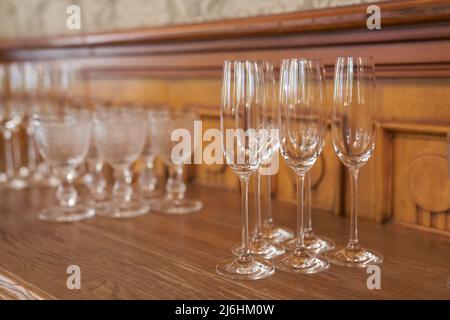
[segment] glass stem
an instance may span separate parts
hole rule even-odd
[[[311,213],[312,207],[312,202],[311,195],[312,191],[311,186],[311,174],[312,173],[308,172],[305,177],[306,180],[305,191],[306,208],[305,215],[305,234],[307,235],[311,233],[312,233],[312,211]]]
[[[267,185],[267,187],[266,192],[267,190],[266,199],[266,209],[265,207],[266,212],[266,216],[265,223],[268,225],[272,225],[273,223],[272,205],[271,188],[271,177],[270,175],[266,175]]]
[[[94,199],[100,201],[100,200],[104,200],[106,197],[106,189],[107,183],[102,173],[103,166],[103,162],[99,161],[96,161],[94,165],[94,169],[92,173],[91,192],[93,193]]]
[[[36,147],[34,141],[34,133],[33,126],[29,124],[28,123],[26,132],[27,134],[27,157],[28,161],[27,165],[30,172],[35,172],[37,168],[37,158],[36,154],[37,152]]]
[[[239,259],[244,262],[249,261],[251,258],[249,246],[249,236],[248,227],[249,221],[248,217],[249,211],[248,203],[249,183],[249,176],[245,175],[240,176],[241,192],[242,228],[242,250]]]
[[[129,168],[122,168],[116,169],[115,167],[114,174],[115,178],[115,182],[113,188],[113,198],[115,203],[119,203],[130,202],[132,195],[131,178],[131,174]]]
[[[22,166],[22,162],[21,149],[19,131],[16,132],[12,131],[11,144],[13,156],[13,164],[14,170],[19,170]]]
[[[169,168],[169,173],[170,177],[167,181],[166,187],[167,199],[172,200],[183,200],[186,190],[186,185],[183,180],[183,165],[176,164],[172,164]]]
[[[5,158],[5,167],[6,174],[9,179],[13,178],[14,172],[14,162],[12,144],[11,137],[12,139],[12,132],[9,130],[5,130],[4,134],[4,138]]]
[[[78,195],[76,189],[74,188],[73,181],[76,175],[76,170],[70,170],[65,175],[58,187],[56,195],[59,202],[61,206],[66,207],[72,207],[76,204],[78,199]]]
[[[305,175],[304,171],[296,174],[297,190],[297,237],[296,246],[294,254],[300,254],[305,251],[304,240],[304,195]]]
[[[154,157],[151,157],[144,159],[144,164],[145,162],[144,168],[141,170],[139,180],[140,190],[145,194],[150,194],[155,191],[157,184],[157,180],[153,172],[154,164]]]
[[[351,216],[351,220],[350,237],[348,245],[349,248],[354,249],[358,248],[357,222],[357,201],[358,177],[359,169],[349,169],[350,176],[351,202],[351,210],[350,214]]]
[[[256,214],[256,222],[254,239],[258,240],[263,238],[262,229],[262,221],[261,190],[261,176],[259,172],[257,172],[256,177],[256,190],[255,194]]]

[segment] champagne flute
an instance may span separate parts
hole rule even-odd
[[[264,234],[263,228],[262,205],[261,178],[267,176],[270,180],[270,176],[274,174],[278,167],[274,165],[274,156],[278,156],[279,142],[278,116],[279,110],[275,100],[275,92],[276,88],[273,70],[273,65],[271,61],[262,61],[262,71],[264,82],[264,99],[265,103],[262,107],[261,117],[263,122],[261,127],[267,131],[266,139],[260,143],[267,143],[261,150],[261,155],[262,159],[261,166],[258,171],[256,177],[255,207],[256,219],[256,223],[253,235],[249,244],[251,253],[267,259],[271,259],[286,252],[284,246],[271,241]],[[243,244],[239,243],[233,247],[232,252],[237,255],[240,255]]]
[[[304,214],[306,207],[304,199],[305,175],[312,167],[321,153],[325,130],[324,116],[323,112],[324,76],[323,67],[321,61],[317,59],[289,59],[283,60],[280,72],[280,142],[280,148],[282,156],[290,167],[296,173],[297,183],[297,236],[295,250],[287,253],[278,258],[276,264],[279,269],[287,272],[300,273],[316,273],[328,269],[330,264],[326,259],[308,251],[304,242],[305,230],[305,219]]]
[[[238,257],[227,260],[217,265],[215,270],[221,275],[228,278],[244,280],[254,280],[268,277],[275,271],[274,266],[269,261],[252,256],[249,244],[248,219],[248,194],[249,180],[252,174],[256,173],[261,164],[259,130],[262,124],[262,109],[265,102],[263,68],[261,61],[250,61],[224,61],[222,98],[220,114],[223,148],[226,162],[233,171],[238,175],[241,186],[242,232],[242,248]]]
[[[359,244],[357,232],[357,186],[359,169],[368,161],[372,154],[374,148],[375,132],[374,118],[375,104],[375,65],[372,57],[339,57],[336,62],[334,80],[334,102],[332,120],[332,137],[334,149],[340,160],[348,170],[350,175],[351,201],[351,219],[350,238],[346,247],[336,252],[330,254],[331,260],[335,264],[353,267],[365,267],[369,265],[382,263],[383,259],[382,255],[375,251],[362,248]]]

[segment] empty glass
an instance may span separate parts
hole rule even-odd
[[[4,140],[8,161],[7,159],[8,168],[7,173],[8,187],[15,189],[22,189],[28,187],[29,183],[28,178],[30,173],[26,165],[26,158],[23,152],[23,142],[20,136],[23,134],[26,114],[25,81],[24,67],[22,63],[15,62],[8,65],[6,70],[8,77],[8,92],[6,101],[7,109],[7,115],[5,121]]]
[[[150,208],[141,201],[140,197],[136,197],[131,186],[132,176],[130,169],[131,164],[138,159],[143,149],[145,143],[147,131],[147,123],[145,115],[141,110],[130,108],[113,108],[96,112],[95,117],[95,140],[100,161],[109,163],[114,169],[115,182],[113,188],[113,198],[111,202],[111,207],[107,210],[102,210],[98,215],[115,218],[127,218],[142,215],[148,212]]]
[[[89,189],[91,194],[96,202],[96,209],[99,209],[99,204],[106,199],[107,194],[106,190],[107,182],[102,173],[103,166],[103,162],[99,155],[97,148],[97,144],[95,140],[95,134],[93,134],[91,140],[90,147],[86,159],[86,168],[88,173],[83,177],[83,181]]]
[[[383,260],[382,255],[375,251],[361,248],[358,241],[357,230],[357,181],[359,170],[370,158],[374,149],[375,133],[374,115],[375,111],[375,67],[373,59],[369,57],[339,57],[336,61],[334,80],[334,98],[332,122],[332,137],[334,149],[340,160],[348,169],[350,176],[351,200],[351,220],[350,239],[346,247],[330,255],[334,264],[354,267],[365,267],[372,264],[380,264]]]
[[[279,257],[276,262],[277,268],[287,272],[300,273],[316,273],[329,268],[329,263],[325,258],[308,252],[304,242],[305,230],[305,212],[306,208],[304,197],[305,175],[312,167],[321,153],[325,131],[325,119],[323,110],[324,80],[324,70],[320,60],[308,59],[291,59],[283,60],[280,72],[280,102],[281,114],[280,121],[280,148],[282,156],[291,169],[296,173],[297,183],[297,199],[298,203],[297,212],[297,236],[295,249]]]
[[[34,117],[33,122],[37,146],[40,153],[53,172],[61,179],[61,184],[58,186],[56,195],[60,205],[44,209],[39,215],[39,218],[47,221],[66,222],[77,221],[89,218],[93,216],[96,211],[88,204],[80,203],[77,192],[72,183],[76,177],[76,169],[84,160],[88,151],[91,137],[92,123],[90,112],[77,111],[61,114],[39,114]]]
[[[246,280],[254,280],[268,277],[275,271],[274,266],[269,261],[253,256],[250,249],[248,223],[248,189],[250,176],[257,172],[262,162],[260,151],[261,147],[267,148],[267,144],[262,147],[260,139],[260,130],[263,124],[262,111],[265,101],[265,93],[263,69],[263,63],[259,61],[226,61],[224,65],[223,74],[222,98],[220,114],[223,148],[227,165],[238,175],[241,184],[242,232],[242,248],[239,253],[239,257],[227,260],[217,265],[215,270],[221,275],[228,278]]]
[[[161,142],[158,138],[161,131],[160,131],[163,124],[167,123],[169,113],[167,110],[159,109],[150,109],[145,111],[147,116],[148,125],[146,142],[142,152],[141,159],[143,163],[143,167],[140,172],[138,181],[141,194],[143,198],[149,201],[155,203],[162,194],[157,190],[157,178],[154,173],[154,165],[155,159],[158,154],[158,146]]]
[[[193,199],[185,199],[186,185],[183,179],[183,164],[190,163],[193,151],[198,147],[198,141],[194,136],[194,127],[195,123],[198,119],[197,113],[192,110],[184,109],[160,115],[159,120],[159,129],[157,133],[158,154],[168,167],[169,173],[169,177],[166,183],[166,197],[154,205],[155,210],[167,214],[186,214],[196,212],[202,209],[203,205],[201,201]]]
[[[0,168],[0,185],[3,185],[7,180],[7,165],[6,160],[7,162],[6,156],[7,157],[5,145],[3,140],[6,128],[4,121],[6,118],[6,107],[7,85],[7,78],[6,69],[4,65],[0,63],[0,134],[1,144],[3,147],[0,152],[1,159],[0,163],[3,165]]]
[[[261,150],[262,163],[257,173],[256,178],[255,206],[256,222],[254,231],[249,247],[252,254],[268,259],[281,255],[285,252],[284,246],[271,241],[264,236],[263,229],[262,204],[263,196],[261,190],[261,180],[262,176],[266,175],[270,178],[271,175],[275,174],[278,168],[274,163],[274,155],[278,157],[279,141],[279,125],[278,116],[279,110],[278,105],[275,100],[275,95],[276,86],[273,71],[273,64],[269,61],[264,61],[261,63],[264,80],[265,103],[261,107],[261,115],[262,123],[260,127],[267,130],[267,139],[265,139],[266,144]],[[242,248],[242,244],[238,243],[231,251],[237,255],[240,255]],[[283,230],[286,234],[287,230],[279,228],[279,231]],[[278,236],[282,235],[278,232]]]

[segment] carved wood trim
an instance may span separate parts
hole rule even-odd
[[[71,60],[87,68],[93,77],[115,76],[144,77],[219,77],[223,60],[230,59],[256,58],[278,60],[284,58],[299,56],[322,57],[328,68],[332,68],[336,55],[373,55],[377,61],[378,77],[450,77],[450,24],[450,2],[440,0],[403,0],[378,3],[382,13],[382,31],[368,31],[365,25],[367,4],[329,9],[194,24],[106,33],[36,39],[0,40],[0,61],[58,59]]]

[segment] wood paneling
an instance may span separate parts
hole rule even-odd
[[[390,220],[449,233],[449,210],[445,208],[445,191],[443,162],[446,157],[446,132],[450,130],[450,7],[449,1],[416,0],[412,1],[392,1],[379,3],[382,14],[382,31],[366,30],[366,5],[200,24],[81,36],[0,42],[0,60],[43,60],[57,62],[72,62],[83,68],[92,97],[123,103],[144,104],[163,104],[169,107],[195,106],[203,119],[203,129],[218,127],[222,62],[227,59],[272,59],[276,62],[282,58],[306,56],[323,58],[331,81],[335,57],[341,55],[373,55],[377,65],[378,103],[379,107],[376,148],[372,158],[362,170],[360,175],[359,214],[362,218],[382,222]],[[312,173],[317,179],[313,192],[313,203],[316,207],[344,214],[348,211],[348,176],[334,153],[328,132],[324,153]],[[229,169],[220,165],[198,165],[190,168],[194,183],[238,190],[237,178]],[[275,196],[282,200],[295,201],[295,190],[292,173],[282,161],[280,171],[274,181]],[[331,108],[332,83],[328,81],[327,91],[329,112]],[[432,164],[433,170],[425,169]]]

